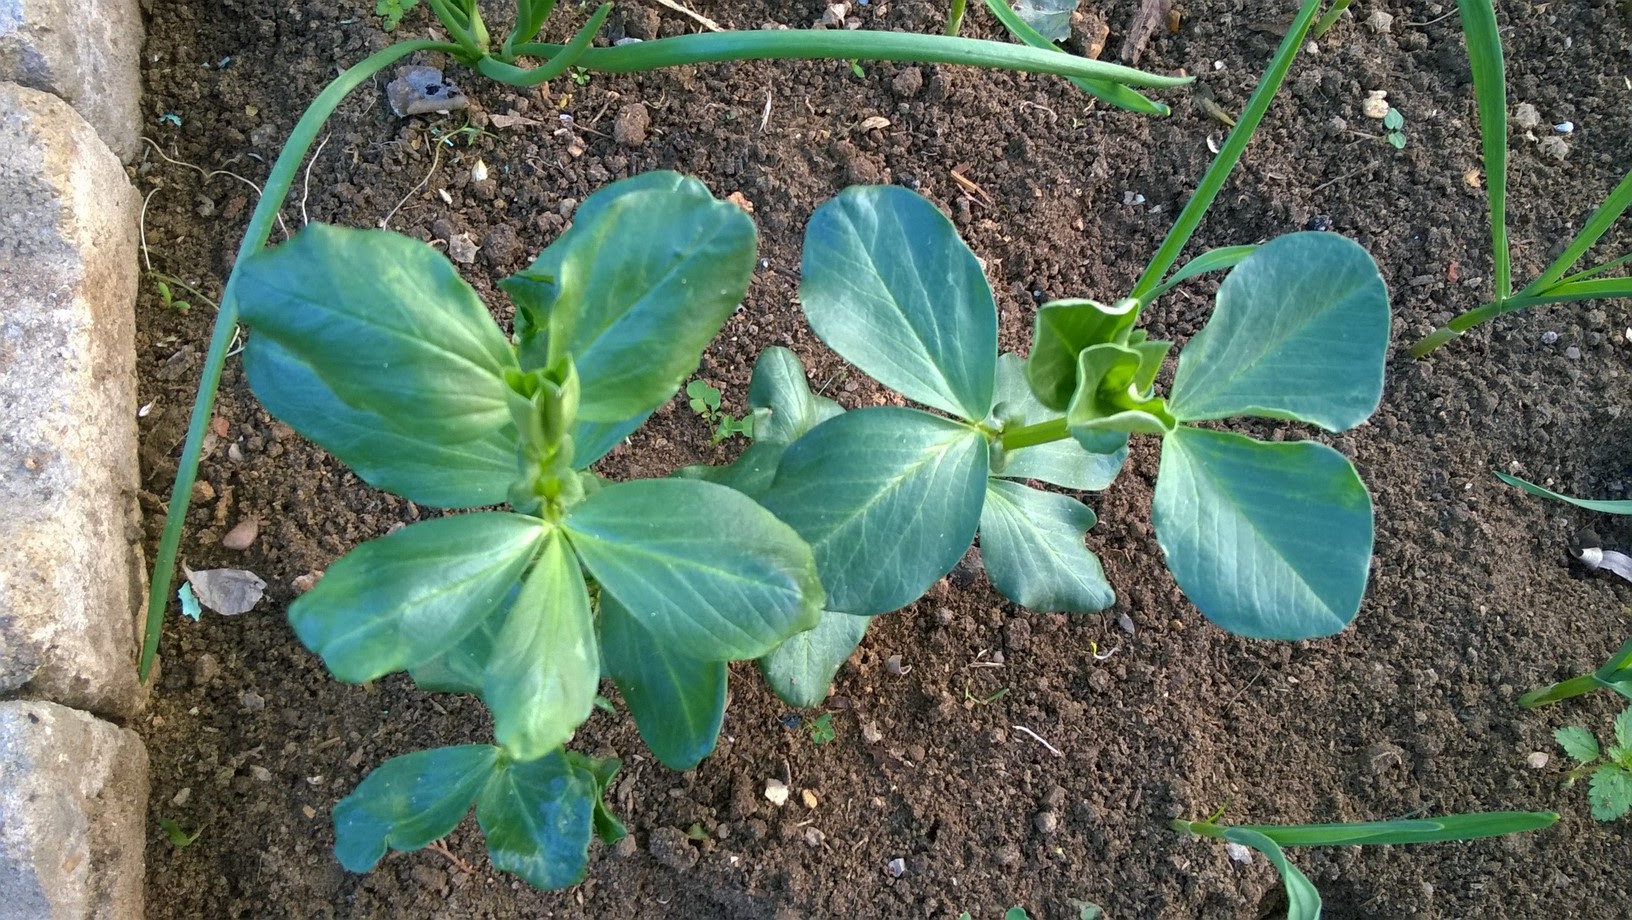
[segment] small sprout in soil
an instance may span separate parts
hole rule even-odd
[[[385,31],[390,32],[395,31],[406,14],[418,5],[419,0],[377,0],[376,7],[376,14],[382,17]]]
[[[1287,920],[1317,920],[1321,915],[1321,896],[1310,880],[1287,859],[1282,847],[1405,844],[1465,841],[1542,829],[1558,821],[1558,814],[1549,812],[1490,812],[1421,819],[1333,824],[1232,826],[1217,824],[1218,812],[1204,821],[1173,820],[1170,825],[1176,831],[1217,839],[1258,850],[1275,866],[1282,878],[1288,904]]]
[[[1403,149],[1406,145],[1407,141],[1404,129],[1404,118],[1398,109],[1390,107],[1383,119],[1383,124],[1387,132],[1385,136],[1386,141],[1397,150]]]
[[[859,80],[865,80],[866,74],[858,59],[852,58],[847,61],[848,66],[850,71],[855,78]]]
[[[187,313],[191,308],[191,303],[175,297],[169,284],[162,280],[156,280],[155,285],[162,305],[179,313]]]
[[[1614,743],[1603,751],[1590,729],[1576,726],[1561,728],[1555,732],[1555,738],[1566,754],[1580,765],[1567,775],[1566,786],[1571,786],[1583,776],[1590,775],[1588,796],[1593,817],[1601,821],[1611,821],[1625,816],[1632,807],[1632,705],[1618,715],[1614,724]]]
[[[808,723],[806,729],[813,744],[820,746],[835,739],[836,731],[832,723],[832,716],[828,713],[824,713]]]
[[[751,439],[753,435],[753,419],[750,415],[739,419],[730,414],[719,411],[721,403],[721,390],[700,379],[689,382],[685,390],[691,410],[704,420],[715,427],[711,435],[711,443],[718,444],[735,435],[740,435]]]
[[[577,86],[582,87],[588,85],[591,79],[590,71],[586,68],[582,67],[573,67],[570,73],[570,80]]]
[[[966,682],[964,698],[966,702],[984,706],[990,705],[1009,694],[1011,688],[1005,687],[986,697],[980,697],[972,694],[969,682]]]
[[[170,844],[177,849],[185,849],[197,840],[205,828],[201,827],[190,834],[186,833],[176,821],[166,817],[160,817],[158,821],[160,827],[165,833]]]

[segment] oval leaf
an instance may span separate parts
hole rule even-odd
[[[1026,608],[1042,612],[1086,612],[1107,609],[1115,600],[1097,557],[1084,546],[1084,534],[1097,522],[1094,512],[1073,498],[1034,489],[995,477],[989,481],[980,527],[982,559],[990,581],[1007,597]]]
[[[612,595],[603,593],[600,610],[601,647],[608,675],[617,685],[646,744],[664,765],[680,771],[691,769],[714,750],[724,717],[728,672],[725,661],[703,661],[678,655],[644,629]]]
[[[510,424],[503,371],[517,365],[512,348],[479,299],[444,256],[421,242],[388,231],[347,229],[313,223],[280,246],[258,252],[240,263],[236,296],[243,322],[252,329],[245,360],[255,363],[255,351],[268,341],[283,348],[282,359],[302,364],[345,405],[381,416],[400,430],[443,445],[458,445],[486,437]],[[287,423],[301,431],[303,418],[287,418]]]
[[[745,296],[754,265],[756,237],[753,221],[736,205],[714,199],[702,182],[670,172],[655,172],[614,183],[587,198],[576,213],[573,225],[526,269],[500,283],[518,305],[517,330],[524,363],[530,368],[554,366],[563,355],[572,357],[582,384],[580,420],[617,423],[650,411],[671,397],[699,362],[702,352]]]
[[[991,405],[997,338],[995,304],[978,260],[958,236],[949,219],[917,193],[895,186],[853,186],[820,207],[811,218],[805,238],[799,296],[811,327],[834,350],[876,380],[918,402],[974,421],[984,418]]]
[[[1073,439],[1065,439],[1005,452],[1001,468],[992,469],[992,475],[1015,480],[1034,479],[1075,490],[1096,491],[1105,489],[1116,479],[1127,457],[1127,438],[1125,433],[1101,432],[1097,435],[1107,441],[1111,449],[1106,452],[1091,452]],[[1005,353],[998,358],[997,382],[992,421],[1006,430],[1036,424],[1059,417],[1037,401],[1026,380],[1023,360],[1016,355]]]
[[[485,836],[490,859],[498,870],[514,873],[536,888],[547,890],[563,888],[580,881],[585,873],[600,792],[596,776],[569,754],[557,750],[533,761],[505,764],[482,789],[476,804],[478,822]]]
[[[979,519],[988,465],[988,448],[984,436],[973,428],[917,410],[893,407],[875,407],[848,412],[819,425],[787,449],[762,503],[809,542],[828,595],[827,609],[859,615],[873,615],[895,610],[915,600],[958,562],[972,541]]]
[[[416,434],[402,429],[382,414],[348,405],[314,370],[268,336],[254,336],[242,357],[249,383],[266,410],[335,456],[367,483],[423,505],[440,508],[469,508],[505,502],[510,484],[519,478],[516,428],[507,420],[502,427],[483,428],[473,440],[455,441],[441,432]]]
[[[857,648],[873,618],[824,610],[816,627],[789,638],[758,662],[763,675],[777,696],[789,705],[801,708],[818,706],[827,698],[831,684],[838,670]]]
[[[391,672],[415,667],[442,654],[501,607],[535,555],[547,531],[541,520],[517,514],[489,512],[432,519],[362,544],[331,566],[315,587],[292,604],[287,615],[300,641],[320,656],[336,678],[357,684]]]
[[[1233,434],[1182,427],[1164,439],[1153,513],[1156,535],[1179,586],[1209,620],[1232,633],[1252,638],[1299,640],[1331,635],[1345,627],[1356,614],[1367,583],[1373,540],[1373,515],[1370,497],[1350,462],[1329,447],[1311,442],[1265,444]]]
[[[671,645],[676,652],[705,660],[755,659],[792,634],[814,625],[824,597],[809,546],[790,528],[747,497],[727,487],[695,480],[663,479],[610,484],[571,510],[564,523],[575,550],[594,579],[660,641]]]
[[[390,759],[371,772],[352,793],[337,803],[333,811],[336,857],[347,870],[360,873],[370,871],[389,849],[403,851],[419,849],[451,833],[469,811],[497,761],[500,752],[494,746],[473,744],[422,751]]]
[[[1332,233],[1306,232],[1283,236],[1259,248],[1232,270],[1220,287],[1213,316],[1181,352],[1168,406],[1181,421],[1251,416],[1304,421],[1335,432],[1359,425],[1374,412],[1380,401],[1390,324],[1387,289],[1373,260],[1360,245]]]
[[[589,597],[579,565],[560,532],[551,534],[497,636],[483,678],[483,700],[493,712],[495,741],[515,760],[532,760],[565,743],[591,712],[600,676],[600,664]]]

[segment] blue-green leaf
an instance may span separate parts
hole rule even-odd
[[[483,620],[452,647],[442,654],[409,669],[410,676],[419,690],[480,695],[488,661],[492,654],[495,637],[501,625],[500,617],[494,616]],[[512,599],[503,606],[509,607],[520,590],[518,586],[509,593]]]
[[[990,581],[1007,597],[1026,608],[1043,612],[1065,611],[1082,612],[1103,610],[1114,602],[1114,592],[1104,576],[1100,561],[1084,546],[1084,534],[1097,522],[1093,511],[1071,498],[995,478],[989,480],[980,528],[982,559]]]
[[[608,676],[615,681],[646,744],[663,764],[675,770],[689,770],[714,750],[723,720],[729,667],[722,661],[706,661],[685,657],[644,629],[614,597],[603,593],[600,618],[602,650]]]
[[[975,422],[985,417],[991,404],[997,343],[995,304],[978,260],[958,236],[949,219],[918,194],[897,186],[853,186],[817,209],[806,230],[799,295],[810,325],[828,345],[871,377],[911,399]]]
[[[1225,831],[1223,839],[1250,847],[1264,854],[1278,871],[1282,879],[1288,901],[1287,920],[1319,920],[1322,912],[1322,901],[1318,891],[1304,874],[1288,861],[1280,846],[1267,836],[1241,827],[1231,827]]]
[[[322,580],[289,607],[289,620],[301,642],[321,656],[335,678],[357,684],[427,662],[453,646],[480,623],[498,611],[539,550],[547,528],[538,518],[508,513],[486,512],[431,519],[361,545],[330,567]]]
[[[768,419],[757,424],[753,435],[756,443],[785,445],[794,441],[821,422],[844,412],[839,403],[811,392],[803,365],[794,353],[784,348],[773,346],[762,352],[756,362],[746,404],[752,409],[763,409],[769,412]]]
[[[571,356],[583,385],[578,418],[587,421],[616,423],[647,413],[671,397],[697,365],[702,352],[744,297],[753,268],[756,242],[754,224],[738,206],[716,200],[701,182],[672,172],[655,172],[614,183],[588,197],[576,212],[573,225],[528,268],[500,284],[517,304],[517,330],[523,363],[528,368],[554,366],[562,356]]]
[[[1614,514],[1632,514],[1632,500],[1598,500],[1577,498],[1561,494],[1500,471],[1493,471],[1498,478],[1505,483],[1519,488],[1536,496],[1564,502],[1595,512]]]
[[[756,659],[790,635],[816,623],[824,597],[811,550],[792,529],[743,494],[709,482],[661,478],[608,485],[571,510],[564,523],[573,546],[594,579],[626,608],[645,629],[678,652],[703,660]]]
[[[1034,479],[1075,490],[1096,491],[1107,488],[1119,473],[1127,457],[1127,434],[1106,432],[1104,438],[1112,448],[1107,452],[1091,452],[1073,439],[1064,439],[1004,453],[1001,467],[992,469],[992,474],[1014,480]],[[1037,401],[1025,378],[1023,360],[1016,355],[1005,353],[999,357],[992,420],[1006,430],[1043,422],[1059,416]]]
[[[642,425],[650,416],[650,411],[633,417],[613,422],[589,422],[580,420],[573,431],[574,447],[573,466],[578,469],[585,469],[603,457]]]
[[[1153,514],[1156,535],[1179,586],[1208,619],[1232,633],[1253,638],[1296,640],[1330,635],[1344,628],[1357,612],[1367,582],[1373,538],[1372,503],[1351,463],[1329,447],[1311,442],[1262,443],[1234,434],[1182,427],[1164,439]]]
[[[810,630],[792,636],[758,662],[767,682],[779,698],[790,705],[801,708],[817,706],[824,701],[837,671],[857,648],[873,618],[825,610],[818,624]]]
[[[1083,447],[1090,450],[1101,450],[1112,444],[1125,444],[1125,434],[1133,433],[1162,435],[1172,430],[1176,423],[1162,398],[1150,395],[1147,375],[1152,373],[1149,363],[1160,360],[1159,352],[1166,343],[1137,342],[1128,344],[1106,343],[1085,348],[1078,356],[1077,389],[1066,410],[1066,419],[1072,433]]]
[[[1057,412],[1065,409],[1078,389],[1079,354],[1085,349],[1096,345],[1125,343],[1138,316],[1138,302],[1127,298],[1110,306],[1086,299],[1068,299],[1043,304],[1035,317],[1032,346],[1025,368],[1026,377],[1037,400],[1046,408]]]
[[[594,832],[595,810],[601,792],[595,774],[558,749],[532,761],[502,764],[482,790],[476,803],[477,818],[486,838],[490,859],[498,870],[514,873],[534,887],[547,890],[567,887],[584,878],[589,844]]]
[[[370,773],[352,793],[337,803],[333,811],[336,857],[347,870],[360,873],[370,871],[389,849],[402,851],[419,849],[451,832],[469,811],[497,761],[500,752],[494,746],[474,744],[421,751],[388,760]]]
[[[301,362],[269,336],[255,336],[244,354],[245,371],[253,391],[270,414],[286,422],[343,462],[368,484],[433,508],[466,508],[503,503],[511,483],[519,478],[515,426],[507,420],[500,426],[481,428],[471,440],[455,440],[441,432],[416,434],[398,427],[390,417],[348,404],[309,365]]]
[[[760,501],[809,542],[828,595],[827,609],[869,616],[895,610],[917,599],[956,564],[971,543],[978,524],[989,464],[986,437],[971,427],[910,408],[876,407],[848,412],[820,424],[786,450],[771,488]]]
[[[348,407],[381,416],[398,429],[435,445],[460,445],[487,437],[509,424],[503,371],[517,365],[510,345],[473,290],[439,252],[416,240],[386,231],[349,229],[313,224],[300,231],[285,244],[253,254],[240,265],[236,295],[243,322],[252,329],[245,360],[256,363],[256,352],[269,342],[283,349],[277,359],[302,365]],[[283,419],[299,431],[310,419],[309,415]]]
[[[1169,404],[1180,421],[1252,416],[1305,421],[1333,431],[1346,430],[1364,421],[1379,406],[1390,325],[1388,292],[1371,257],[1358,244],[1329,232],[1305,232],[1286,235],[1262,246],[1233,269],[1219,288],[1214,316],[1181,352]]]
[[[483,700],[493,712],[495,740],[515,760],[532,760],[565,743],[591,712],[600,676],[600,663],[590,602],[580,568],[564,536],[559,531],[550,534],[495,640],[483,679]]]

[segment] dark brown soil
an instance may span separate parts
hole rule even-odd
[[[240,618],[170,619],[153,710],[140,725],[153,756],[148,911],[151,917],[956,917],[990,918],[1019,903],[1041,918],[1076,917],[1073,898],[1099,903],[1111,918],[1262,918],[1282,907],[1277,879],[1261,858],[1239,867],[1216,844],[1179,838],[1165,824],[1230,804],[1227,819],[1253,823],[1362,820],[1486,809],[1557,809],[1566,817],[1546,833],[1460,845],[1295,851],[1335,918],[1632,917],[1629,823],[1594,823],[1550,737],[1563,724],[1606,730],[1617,702],[1603,695],[1532,713],[1515,706],[1524,689],[1593,668],[1627,636],[1632,589],[1571,567],[1565,547],[1585,524],[1624,548],[1632,534],[1624,522],[1530,499],[1489,476],[1498,467],[1600,498],[1626,495],[1632,378],[1626,302],[1517,313],[1421,362],[1394,357],[1380,414],[1332,443],[1353,456],[1377,498],[1378,541],[1372,588],[1355,625],[1333,640],[1278,645],[1234,639],[1205,622],[1173,586],[1148,523],[1157,454],[1142,443],[1113,489],[1090,499],[1102,520],[1089,536],[1120,596],[1107,616],[1027,615],[961,569],[914,607],[881,620],[834,684],[834,741],[817,747],[747,665],[739,669],[719,751],[685,775],[654,763],[626,718],[595,714],[575,744],[626,759],[611,797],[633,838],[593,853],[588,882],[562,893],[538,893],[491,869],[473,821],[447,839],[448,851],[391,855],[369,876],[348,875],[333,859],[329,808],[382,760],[420,748],[489,739],[483,708],[468,698],[418,693],[401,677],[360,688],[336,683],[295,640],[281,615],[297,580],[421,510],[370,488],[264,413],[230,363],[183,555],[192,567],[247,566],[271,582],[268,602]],[[1048,298],[1125,292],[1208,162],[1223,127],[1173,91],[1174,116],[1160,121],[1105,110],[1057,80],[868,64],[861,79],[843,63],[707,65],[640,77],[569,79],[526,96],[458,73],[478,109],[472,117],[392,119],[376,86],[348,100],[283,216],[373,227],[405,198],[390,225],[427,240],[466,234],[482,248],[464,274],[486,294],[563,230],[574,202],[613,179],[656,168],[678,169],[754,203],[763,270],[700,370],[739,410],[753,356],[770,344],[790,345],[851,406],[875,399],[808,332],[794,302],[801,230],[814,207],[852,182],[892,182],[917,188],[953,215],[996,287],[1005,348],[1022,348],[1036,303]],[[1478,143],[1459,25],[1450,2],[1365,3],[1395,16],[1386,34],[1346,20],[1303,59],[1196,241],[1196,251],[1323,225],[1357,239],[1376,256],[1393,291],[1398,347],[1488,294],[1491,270],[1483,194],[1470,184]],[[138,164],[150,266],[217,295],[256,196],[218,169],[260,182],[298,114],[332,74],[388,43],[369,2],[184,1],[151,5],[146,53],[151,148]],[[1502,4],[1514,101],[1576,126],[1562,164],[1514,136],[1515,276],[1533,277],[1625,170],[1632,147],[1623,54],[1632,33],[1617,4]],[[156,536],[212,314],[165,310],[149,287],[141,314],[144,500]],[[1239,111],[1289,17],[1228,0],[1188,0],[1176,34],[1159,28],[1141,64],[1196,73],[1226,111]],[[678,400],[603,465],[610,476],[650,475],[728,454]],[[815,23],[822,4],[734,0],[702,9],[728,27]],[[1209,282],[1166,297],[1145,318],[1153,335],[1184,340],[1206,315]],[[924,0],[877,1],[853,10],[868,27],[933,31],[941,11]],[[688,19],[636,0],[615,16],[611,31],[646,38],[694,29]],[[1384,89],[1405,116],[1410,145],[1396,153],[1358,109],[1370,89]],[[651,115],[645,138],[631,147],[612,138],[614,118],[637,102]],[[220,547],[226,529],[254,516],[261,534],[246,553]],[[770,776],[817,796],[776,808],[760,794]],[[203,831],[186,849],[168,843],[158,819]],[[1127,1],[1100,9],[1118,27],[1134,13]],[[975,11],[967,33],[994,36],[990,17]],[[400,34],[423,36],[430,20],[416,11]],[[537,123],[499,129],[492,114],[523,115]]]

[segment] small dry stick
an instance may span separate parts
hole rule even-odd
[[[143,136],[142,140],[150,146],[158,156],[171,164],[194,170],[207,182],[217,175],[224,175],[235,179],[247,185],[256,192],[258,198],[263,194],[260,186],[248,179],[236,173],[222,169],[207,171],[193,164],[175,159],[169,156],[153,141],[149,138]],[[280,213],[278,217],[279,224],[284,233],[286,240],[290,235]]]
[[[408,200],[425,188],[438,167],[440,158],[440,152],[442,145],[440,141],[434,141],[433,162],[430,169],[422,180],[402,198],[378,224],[378,228],[385,229],[397,212],[402,209]]]
[[[303,188],[300,204],[303,226],[309,225],[310,221],[307,212],[306,204],[309,191],[310,174],[312,167],[320,156],[327,142],[332,136],[332,132],[323,137],[314,153],[308,160],[304,171]]]
[[[705,29],[716,32],[726,31],[710,18],[691,10],[672,0],[655,0],[658,4],[688,17],[702,25]]]
[[[426,848],[441,855],[451,862],[454,866],[467,875],[476,875],[475,869],[450,850],[440,839],[427,844]]]
[[[1064,753],[1032,730],[1022,725],[1015,724],[1011,727],[1016,730],[1027,734],[1057,756],[1064,757]]]

